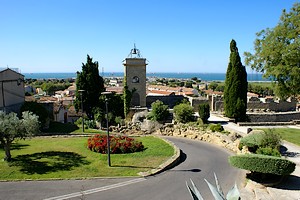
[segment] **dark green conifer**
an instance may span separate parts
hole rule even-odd
[[[224,94],[224,103],[225,115],[228,117],[233,118],[237,121],[246,121],[247,95],[247,88],[248,86],[246,68],[242,65],[237,46],[235,40],[232,40],[230,44],[230,59],[227,70],[226,74]]]
[[[82,95],[83,106],[84,110],[89,118],[93,118],[93,114],[92,111],[94,108],[99,106],[100,101],[99,100],[100,95],[101,97],[101,93],[105,90],[104,86],[104,82],[103,78],[99,75],[98,63],[97,61],[93,62],[92,58],[88,55],[87,56],[87,60],[86,64],[82,63],[82,72],[77,72],[76,87],[77,87],[76,92],[76,97],[75,104],[76,110],[80,110],[79,109],[81,105],[81,98],[80,94],[77,90],[84,90],[83,94]]]

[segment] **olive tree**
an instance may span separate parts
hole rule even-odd
[[[33,135],[33,134],[38,132],[39,126],[38,116],[30,112],[26,111],[22,113],[22,118],[18,118],[17,114],[12,112],[13,113],[6,114],[5,112],[1,111],[0,112],[0,142],[1,144],[4,148],[5,152],[5,156],[4,160],[9,161],[11,160],[11,155],[10,151],[12,142],[17,139],[24,139]]]

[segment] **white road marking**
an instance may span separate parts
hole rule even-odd
[[[76,197],[81,196],[98,192],[105,191],[107,190],[116,188],[132,184],[147,180],[144,178],[138,178],[136,179],[135,179],[119,183],[102,187],[92,189],[79,192],[77,192],[65,195],[54,197],[48,198],[43,200],[61,200],[68,199]]]

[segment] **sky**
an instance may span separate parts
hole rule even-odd
[[[122,62],[129,54],[134,45],[140,50],[142,56],[148,60],[147,72],[225,73],[228,65],[230,51],[229,46],[231,39],[235,40],[244,64],[243,52],[248,51],[253,52],[253,43],[256,37],[256,33],[264,29],[276,27],[283,9],[289,10],[297,0],[172,0],[38,0],[0,0],[0,68],[18,68],[23,73],[52,72],[76,72],[82,70],[82,63],[86,63],[87,54],[99,63],[99,72],[124,72]],[[247,67],[248,73],[252,71]]]

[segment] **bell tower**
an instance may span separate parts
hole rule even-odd
[[[139,49],[136,48],[135,43],[133,49],[131,49],[130,53],[127,57],[123,62],[124,67],[125,65],[124,74],[124,81],[126,81],[129,91],[135,91],[132,95],[131,106],[135,106],[146,107],[146,68],[147,62],[146,64],[146,59],[141,56]]]

